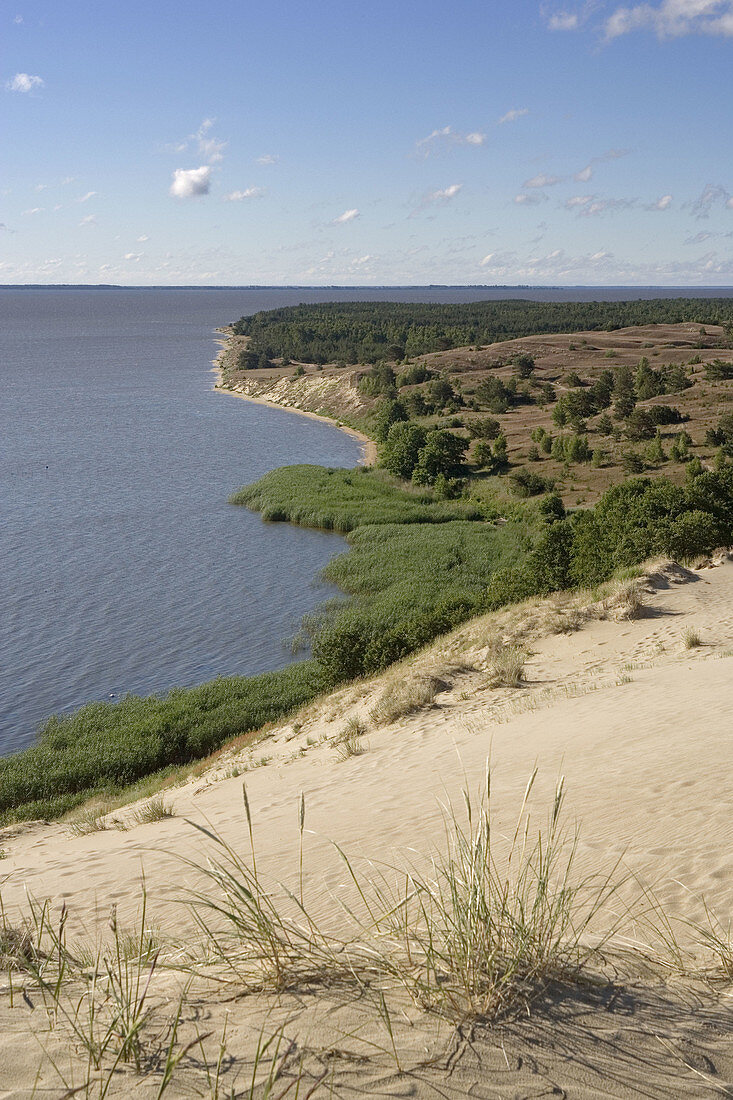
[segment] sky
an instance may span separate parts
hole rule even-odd
[[[725,286],[733,284],[733,158],[730,111],[733,88],[733,0],[489,0],[178,0],[63,0],[0,0],[0,112],[5,154],[0,165],[0,283],[112,283],[126,285],[389,285],[466,284]]]

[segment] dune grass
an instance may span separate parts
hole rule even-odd
[[[389,866],[362,876],[347,855],[338,848],[353,897],[340,902],[343,931],[337,934],[318,924],[304,902],[302,860],[306,802],[300,798],[301,870],[298,885],[267,882],[259,870],[249,802],[243,788],[250,843],[249,853],[241,854],[211,830],[195,825],[214,847],[206,862],[186,860],[207,885],[192,895],[192,910],[210,950],[210,958],[225,969],[227,983],[246,991],[295,989],[339,983],[372,998],[398,986],[407,991],[417,1005],[454,1021],[498,1019],[518,1002],[529,1003],[549,981],[575,982],[599,954],[617,925],[611,904],[620,883],[616,866],[608,873],[583,875],[576,872],[577,834],[564,825],[564,784],[559,781],[545,825],[535,828],[528,809],[537,771],[530,776],[512,836],[507,840],[494,827],[491,806],[491,771],[487,769],[485,784],[476,801],[464,790],[465,814],[449,806],[445,812],[446,851],[436,854],[426,869]],[[587,933],[594,929],[593,946]]]

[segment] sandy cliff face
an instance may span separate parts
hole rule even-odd
[[[354,372],[347,372],[336,376],[325,374],[269,379],[255,378],[239,380],[222,387],[246,396],[264,399],[282,406],[334,417],[365,414],[369,406],[358,390]]]

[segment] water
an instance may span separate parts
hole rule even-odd
[[[230,492],[276,466],[300,461],[352,467],[359,458],[359,444],[334,427],[213,392],[214,328],[245,313],[305,301],[348,300],[464,301],[511,296],[561,300],[719,294],[714,290],[546,289],[429,288],[118,289],[4,289],[0,290],[0,557],[0,755],[26,746],[47,716],[125,692],[148,693],[200,682],[218,675],[251,674],[284,665],[289,658],[283,644],[303,615],[331,591],[313,582],[326,562],[346,544],[334,535],[263,523],[257,515],[225,503]]]

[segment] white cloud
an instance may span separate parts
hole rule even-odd
[[[698,233],[687,238],[684,242],[685,245],[693,245],[702,243],[712,238],[716,234],[706,231],[699,231]]]
[[[586,166],[581,170],[575,174],[574,179],[578,182],[587,182],[593,177],[595,165],[622,158],[629,154],[629,150],[613,148],[598,156],[592,157]]]
[[[529,189],[542,188],[555,185],[562,182],[562,177],[542,174],[539,174],[524,182],[522,186]]]
[[[19,25],[23,23],[24,22],[23,17],[23,16],[19,14],[14,17],[13,23],[14,21],[14,24]]]
[[[720,185],[707,184],[700,196],[689,205],[694,217],[698,219],[704,219],[708,217],[713,207],[718,204],[722,203],[730,208],[731,204],[730,200],[733,198],[725,188]]]
[[[432,131],[428,136],[416,142],[416,150],[420,155],[427,157],[434,153],[461,145],[482,146],[486,141],[486,134],[476,131],[466,133],[454,131],[450,125],[446,127]]]
[[[451,184],[447,188],[437,190],[428,194],[428,201],[433,202],[440,202],[449,200],[455,197],[461,190],[463,185],[461,184]]]
[[[355,208],[345,211],[333,220],[333,224],[345,224],[354,220],[361,215],[360,214],[359,210]]]
[[[514,121],[529,114],[529,108],[513,108],[508,111],[498,120],[498,124],[500,125]]]
[[[95,214],[90,214],[81,219],[78,225],[82,227],[89,226],[93,226],[97,225],[97,218]]]
[[[661,197],[652,205],[651,209],[662,211],[668,209],[672,202],[673,198],[672,194],[666,194]]]
[[[211,181],[211,166],[202,166],[194,169],[176,169],[173,173],[173,181],[170,188],[170,196],[183,199],[201,196],[209,193]]]
[[[659,4],[644,3],[628,7],[620,7],[609,16],[604,25],[606,39],[611,40],[636,30],[651,29],[660,39],[678,37],[690,34],[703,34],[727,37],[733,36],[733,0],[663,0]]]
[[[22,211],[22,216],[31,216],[43,212],[43,208],[35,207]]]
[[[593,196],[593,201],[587,204],[582,205],[579,209],[579,215],[583,217],[589,217],[609,213],[619,212],[633,208],[637,205],[637,199],[597,199]]]
[[[196,141],[199,154],[210,164],[220,163],[223,158],[223,151],[226,147],[227,143],[209,135],[209,132],[213,126],[216,120],[213,118],[206,118],[193,136],[192,134],[192,139]]]
[[[250,187],[244,190],[236,190],[231,192],[225,196],[225,201],[236,202],[259,198],[263,197],[266,193],[265,189],[261,187]]]
[[[442,206],[448,203],[459,194],[463,187],[463,184],[452,184],[445,188],[436,190],[423,194],[410,215],[410,218],[427,208],[434,205]]]
[[[565,207],[570,210],[572,209],[581,208],[594,201],[595,196],[591,195],[576,195],[566,200]]]
[[[515,195],[513,202],[518,205],[537,205],[546,200],[546,196],[534,193],[529,194],[523,193]]]
[[[137,243],[142,243],[146,242],[150,239],[148,234],[144,234],[136,238]]]
[[[488,265],[493,259],[496,253],[492,252],[483,257],[479,264],[479,266],[483,267]]]
[[[133,253],[132,252],[124,254],[124,260],[126,261],[139,262],[144,254],[143,252],[139,253]]]
[[[562,11],[549,16],[548,21],[549,29],[554,30],[568,31],[578,29],[580,20],[577,13]]]
[[[44,85],[44,81],[40,76],[23,73],[17,73],[5,86],[10,90],[16,92],[28,93],[37,88],[42,88]]]
[[[75,201],[79,203],[85,203],[97,195],[97,191],[89,191]]]
[[[256,163],[266,166],[269,165],[274,165],[279,159],[278,155],[270,154],[265,154],[256,158]]]

